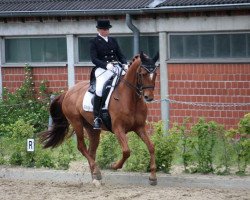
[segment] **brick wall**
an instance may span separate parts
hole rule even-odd
[[[17,68],[9,67],[7,68],[2,68],[2,77],[3,87],[6,87],[9,91],[13,92],[14,91],[22,85],[25,76],[24,73],[24,68]]]
[[[93,67],[75,67],[75,82],[77,83],[81,81],[86,81],[86,85],[90,79],[90,75],[92,68]]]
[[[247,113],[250,112],[250,106],[208,106],[210,103],[250,103],[250,64],[168,64],[169,94],[169,99],[178,101],[178,103],[170,102],[170,126],[175,122],[181,123],[185,117],[192,117],[192,122],[196,122],[199,117],[204,117],[209,120],[213,120],[225,125],[226,128],[235,127],[240,119]],[[49,89],[52,92],[57,92],[61,90],[67,90],[67,67],[34,67],[33,72],[35,85],[37,88],[42,80],[47,80]],[[23,67],[2,67],[2,73],[3,87],[7,87],[12,92],[21,86],[25,76]],[[159,101],[148,104],[149,111],[147,120],[150,122],[156,122],[161,120],[161,110],[160,101]],[[88,82],[91,69],[91,67],[77,67],[75,69],[75,75],[76,83],[80,81],[84,81]],[[158,74],[156,82],[155,95],[155,100],[160,100],[160,75],[158,69]],[[197,105],[197,103],[207,103],[207,106],[205,106]]]
[[[170,99],[180,101],[180,103],[170,103],[170,123],[177,122],[181,123],[185,117],[191,116],[194,123],[200,117],[204,117],[209,120],[213,120],[219,123],[224,124],[226,128],[235,127],[240,119],[247,113],[250,112],[250,106],[208,106],[214,103],[224,103],[229,104],[246,103],[250,103],[250,64],[169,64],[168,67],[169,89]],[[191,103],[207,103],[207,106],[206,106],[197,105]]]
[[[40,84],[41,81],[46,80],[47,80],[47,85],[49,89],[50,92],[57,92],[61,90],[67,90],[67,84],[68,86],[67,79],[67,68],[65,67],[34,67],[32,70],[33,74],[33,78],[35,85],[36,88],[38,88]],[[3,87],[5,87],[11,92],[13,92],[22,85],[23,81],[25,77],[25,72],[23,67],[3,67],[2,70],[2,75]]]

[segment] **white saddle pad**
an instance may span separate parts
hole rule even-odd
[[[95,95],[87,91],[84,96],[83,101],[83,110],[91,112],[93,112],[93,106],[91,102],[91,100],[93,97]],[[114,89],[115,84],[117,80],[118,76],[115,76],[115,77],[112,82],[112,88],[111,86],[110,91],[107,98],[105,102],[105,106],[101,109],[108,109],[108,107],[111,95]],[[116,68],[115,73],[120,74],[116,72],[120,72],[117,70],[121,70],[122,69],[117,67]]]

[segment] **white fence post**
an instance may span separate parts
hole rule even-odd
[[[49,115],[48,129],[49,131],[51,129],[53,120],[52,119],[51,115]],[[56,95],[51,94],[53,95],[50,96],[50,102],[51,102],[55,99]]]
[[[161,99],[165,99],[169,95],[168,86],[168,75],[167,62],[168,54],[167,50],[168,42],[167,33],[165,32],[160,32],[159,35],[159,40],[160,58],[160,87]],[[167,101],[161,101],[161,116],[163,123],[163,131],[164,135],[166,135],[168,131],[169,127],[169,102]]]

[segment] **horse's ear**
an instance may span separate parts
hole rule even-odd
[[[153,59],[154,63],[156,63],[156,62],[159,58],[159,52],[157,52]]]
[[[141,51],[140,54],[141,61],[145,60],[145,56],[143,51]]]

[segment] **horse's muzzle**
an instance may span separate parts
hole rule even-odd
[[[150,97],[146,95],[144,95],[144,98],[146,102],[150,102],[155,98],[151,97]]]

